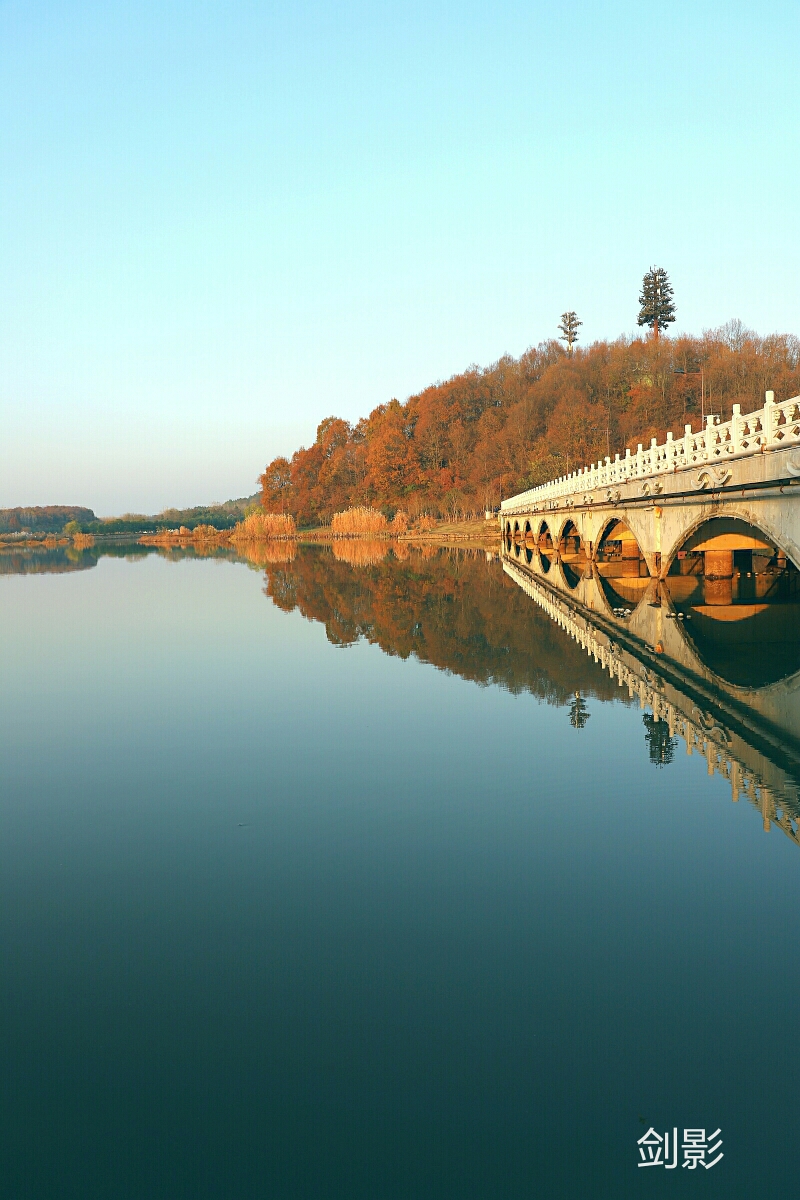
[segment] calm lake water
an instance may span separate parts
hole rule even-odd
[[[796,839],[799,679],[760,678],[757,639],[724,649],[699,617],[682,661],[650,657],[604,625],[592,626],[485,554],[353,548],[274,548],[271,563],[153,553],[12,555],[0,560],[2,663],[0,768],[1,1196],[22,1200],[201,1200],[206,1197],[389,1200],[663,1196],[787,1197],[797,1192],[793,1129],[800,1115],[800,1042],[794,1022],[800,989],[800,847]],[[725,1158],[710,1170],[641,1169],[637,1143],[649,1129],[720,1128]],[[796,605],[770,624],[769,644],[797,645]]]

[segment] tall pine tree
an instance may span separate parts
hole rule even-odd
[[[566,341],[569,355],[571,356],[573,352],[573,345],[579,339],[578,328],[583,323],[578,318],[574,311],[569,311],[562,314],[561,322],[558,327],[562,332],[559,340]]]
[[[576,691],[573,698],[570,702],[570,724],[575,728],[580,729],[584,728],[591,714],[588,712],[585,700],[581,695],[580,691]]]
[[[660,332],[666,329],[668,324],[674,322],[675,305],[672,300],[673,290],[666,270],[659,267],[653,267],[643,276],[642,289],[639,299],[641,308],[638,318],[639,326],[650,326],[656,341]]]

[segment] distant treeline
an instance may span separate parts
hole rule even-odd
[[[46,506],[39,507],[0,509],[0,533],[16,533],[26,531],[36,533],[60,533],[68,522],[75,521],[81,524],[89,524],[96,521],[95,513],[91,509],[77,506]]]
[[[211,525],[219,530],[233,528],[257,501],[256,495],[209,506],[200,506],[184,510],[168,509],[157,515],[127,514],[118,518],[98,518],[91,509],[81,507],[53,506],[38,508],[20,508],[0,510],[0,533],[60,533],[70,524],[69,531],[103,535],[137,534],[181,527],[192,529],[199,525]]]
[[[698,337],[647,339],[626,337],[576,350],[570,357],[556,340],[541,343],[516,359],[506,355],[486,370],[475,366],[406,400],[385,403],[354,425],[332,415],[320,423],[314,444],[271,462],[260,479],[265,510],[292,513],[300,526],[328,523],[335,512],[360,504],[381,508],[390,517],[401,508],[413,519],[423,511],[449,517],[496,506],[500,499],[611,455],[664,436],[671,428],[678,436],[688,422],[697,431],[703,414],[716,413],[726,420],[737,401],[746,413],[762,406],[766,389],[773,389],[779,399],[800,393],[800,339],[793,335],[760,336],[735,321]]]
[[[95,535],[136,534],[183,527],[192,530],[199,525],[210,525],[217,529],[229,529],[234,527],[257,501],[257,496],[251,496],[214,505],[182,509],[167,509],[157,515],[127,514],[121,517],[95,520],[81,530]]]

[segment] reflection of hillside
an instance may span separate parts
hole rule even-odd
[[[16,547],[12,549],[3,549],[0,553],[0,575],[64,573],[89,569],[97,565],[98,557],[95,551],[76,550],[71,547],[52,549],[25,549]]]
[[[157,547],[130,541],[100,543],[85,551],[71,546],[52,548],[38,547],[27,549],[19,545],[0,547],[0,575],[62,573],[89,569],[95,566],[101,558],[107,557],[138,561],[155,554],[174,562],[192,559],[213,557],[236,561],[243,557],[229,546],[199,545]],[[252,560],[261,567],[269,562],[284,561],[287,555],[282,551],[277,556],[269,554],[257,556]]]
[[[402,549],[402,560],[390,553],[381,562],[355,569],[338,560],[328,548],[300,546],[294,564],[267,570],[265,592],[284,611],[299,610],[304,616],[324,623],[329,641],[345,647],[363,638],[380,646],[387,653],[405,658],[411,656],[480,683],[496,683],[514,692],[528,691],[553,703],[567,704],[579,688],[583,695],[618,699],[617,687],[501,572],[496,562],[488,563],[484,551],[422,551]]]

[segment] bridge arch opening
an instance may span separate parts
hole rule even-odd
[[[606,577],[625,578],[650,577],[647,565],[636,538],[625,522],[619,519],[613,519],[606,526],[598,542],[596,557],[597,562],[605,568],[601,573]]]
[[[514,553],[517,558],[519,558],[521,554],[522,534],[519,521],[515,519],[513,530],[513,543]]]
[[[551,562],[555,552],[555,548],[549,528],[546,522],[542,520],[536,540],[536,545],[542,570],[545,574],[550,570]]]
[[[669,566],[665,586],[677,616],[703,662],[726,682],[743,687],[763,687],[800,671],[800,640],[796,634],[800,605],[800,572],[775,540],[756,526],[736,517],[713,517],[699,525],[684,541]]]
[[[565,580],[569,587],[574,588],[578,585],[586,563],[586,558],[581,537],[573,521],[568,520],[563,529],[559,541],[559,552]]]
[[[535,547],[532,528],[529,520],[526,519],[523,530],[523,539],[525,558],[527,565],[530,565],[532,561]]]
[[[650,583],[650,575],[646,561],[635,536],[624,521],[613,518],[605,527],[597,544],[596,564],[602,587],[610,606],[620,615],[629,615],[641,600]]]

